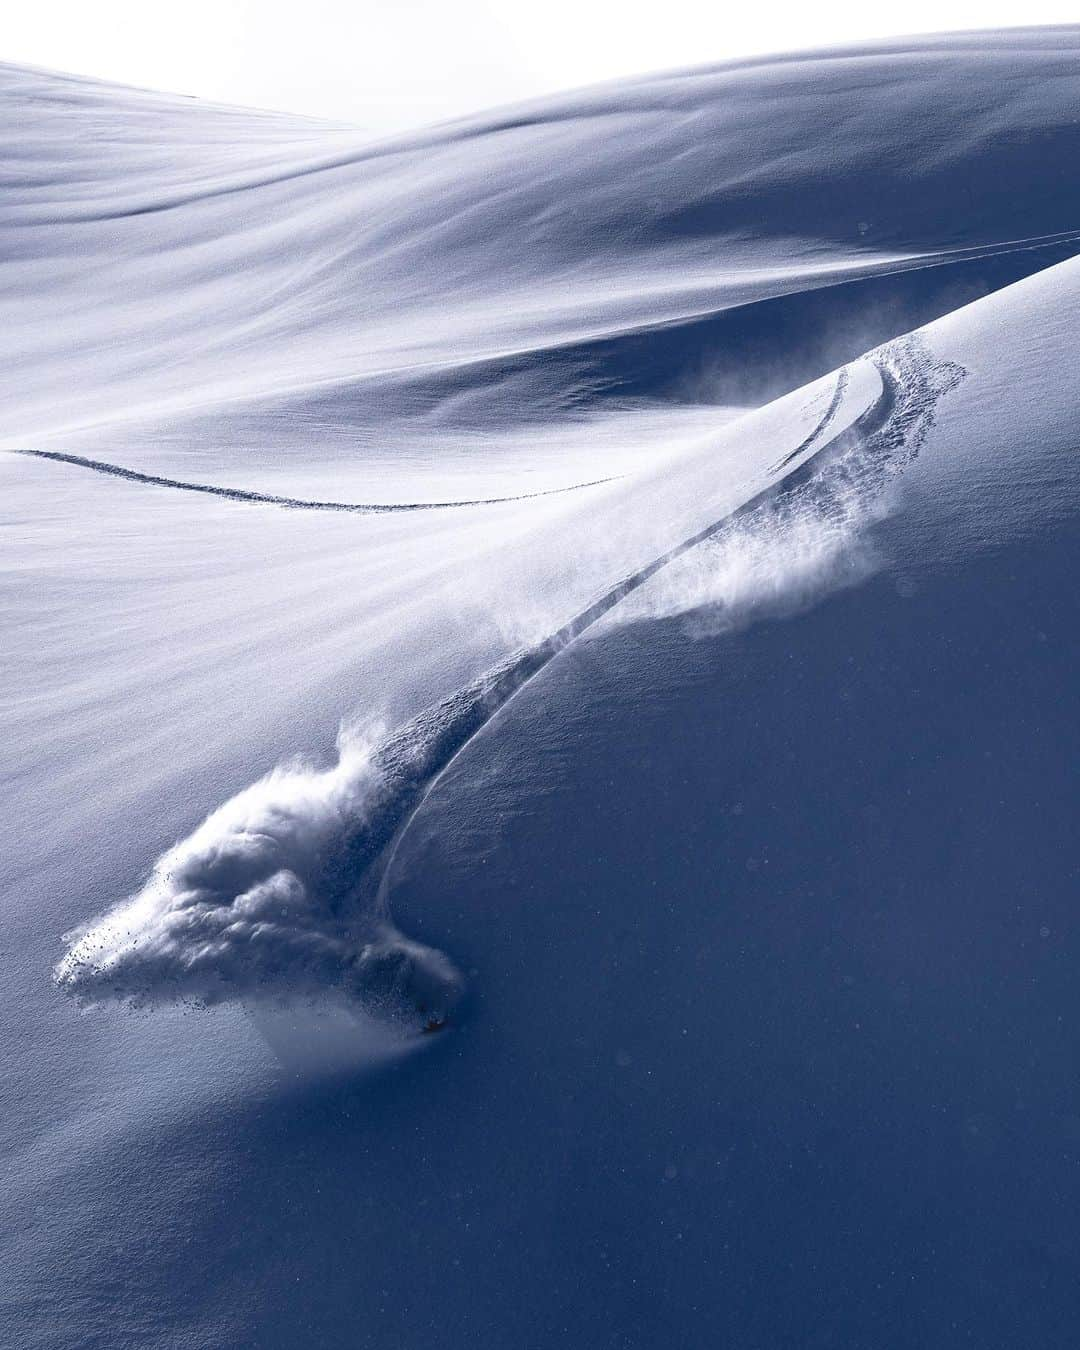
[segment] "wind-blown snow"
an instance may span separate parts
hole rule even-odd
[[[339,721],[392,728],[368,754],[343,741],[337,766],[277,769],[231,798],[156,863],[148,881],[75,936],[56,978],[81,998],[212,1003],[347,989],[364,999],[365,951],[396,942],[384,877],[405,828],[445,768],[531,677],[596,621],[696,610],[710,629],[794,607],[873,568],[864,532],[893,502],[888,482],[918,454],[939,400],[962,375],[916,338],[859,357],[865,344],[1074,250],[1078,236],[1071,192],[1041,178],[974,217],[958,214],[965,193],[1013,164],[993,129],[1006,116],[1055,156],[1075,137],[1069,37],[974,40],[963,91],[952,80],[956,43],[808,59],[815,93],[844,137],[800,144],[806,72],[799,63],[750,63],[621,87],[373,145],[340,127],[194,105],[63,77],[7,69],[8,141],[34,170],[15,173],[1,221],[16,269],[1,346],[12,377],[3,400],[5,444],[41,467],[33,493],[67,493],[123,537],[149,523],[135,547],[146,575],[187,575],[202,551],[200,516],[187,516],[176,546],[151,523],[179,497],[210,498],[251,518],[217,517],[219,563],[175,599],[189,634],[165,632],[147,670],[187,645],[199,670],[189,709],[221,694],[197,653],[217,651],[236,620],[256,651],[278,631],[272,683],[332,678]],[[99,687],[120,690],[142,676],[123,642],[86,663]],[[102,699],[84,734],[129,754],[124,699]],[[67,698],[48,681],[20,733],[28,741]],[[268,546],[284,559],[270,586],[254,559]],[[281,515],[356,516],[312,530]],[[732,419],[731,402],[770,393],[762,409]],[[71,150],[71,132],[90,118],[98,133]],[[218,564],[237,600],[223,608]],[[461,982],[447,963],[446,1003]]]
[[[144,1005],[166,996],[202,1006],[239,998],[294,998],[358,988],[385,1014],[396,1015],[401,1003],[413,1017],[446,1016],[459,978],[447,961],[370,924],[359,941],[358,924],[340,916],[340,888],[351,885],[345,873],[347,842],[363,825],[380,788],[369,748],[355,738],[343,738],[335,767],[319,773],[297,765],[278,769],[219,808],[188,838],[164,854],[140,893],[101,923],[77,935],[57,972],[58,982],[81,992],[119,994]]]
[[[415,810],[454,758],[548,662],[669,567],[701,554],[688,586],[685,569],[671,585],[652,591],[649,613],[722,605],[725,627],[763,608],[796,607],[813,591],[846,579],[839,562],[863,524],[882,508],[882,493],[889,480],[915,457],[932,424],[936,404],[965,374],[955,363],[937,361],[919,339],[910,336],[875,353],[872,361],[838,373],[829,396],[787,405],[775,437],[785,432],[797,444],[766,469],[762,479],[784,475],[640,566],[536,646],[525,649],[369,749],[343,739],[335,768],[277,770],[218,809],[187,839],[163,855],[140,893],[73,938],[56,974],[59,985],[91,1000],[111,995],[142,1006],[172,998],[205,1006],[229,1000],[276,999],[339,991],[398,1021],[442,1024],[460,996],[462,980],[449,959],[394,934],[385,898],[387,868]],[[878,394],[866,408],[857,399],[873,371]],[[820,403],[822,410],[804,435],[798,419]]]
[[[1076,1088],[1070,768],[1075,761],[1076,316],[1080,311],[1080,33],[1077,28],[911,39],[625,82],[376,143],[350,129],[1,67],[0,732],[6,749],[1,1147],[11,1220],[0,1237],[0,1340],[22,1347],[355,1344],[500,1346],[770,1344],[1071,1343]]]

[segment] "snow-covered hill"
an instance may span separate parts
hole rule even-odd
[[[0,508],[3,544],[5,811],[2,1145],[10,1179],[0,1323],[17,1346],[824,1345],[1070,1345],[1080,1111],[1075,1065],[1075,850],[1078,305],[1080,298],[1080,29],[941,37],[753,62],[607,87],[375,144],[347,128],[222,108],[7,66],[1,74]]]

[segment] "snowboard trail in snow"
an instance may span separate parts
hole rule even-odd
[[[511,503],[576,491],[610,482],[613,478],[604,478],[521,494],[486,498],[428,502],[356,503],[298,498],[252,490],[186,481],[145,473],[108,462],[96,460],[70,453],[15,447],[9,453],[70,465],[139,484],[208,495],[244,503],[271,505],[286,509],[363,514],[380,514],[450,509]]]
[[[70,947],[55,971],[58,984],[87,1003],[113,999],[143,1007],[173,1000],[203,1006],[229,1001],[268,1002],[343,995],[366,1011],[411,1034],[444,1023],[463,992],[464,982],[446,955],[408,940],[393,925],[388,900],[388,872],[408,825],[446,769],[527,683],[588,629],[675,559],[728,531],[760,528],[781,532],[828,516],[852,497],[869,502],[919,453],[940,398],[963,379],[963,368],[935,358],[920,338],[911,334],[869,354],[882,382],[878,398],[848,428],[830,437],[785,479],[633,572],[541,642],[513,656],[389,735],[363,743],[343,737],[336,766],[320,772],[301,765],[278,769],[217,809],[193,834],[162,856],[142,890],[69,938]],[[814,443],[836,414],[836,393],[804,447]]]
[[[788,454],[778,461],[771,471],[774,475],[805,453],[821,437],[831,424],[840,408],[849,382],[849,376],[846,366],[838,372],[832,398],[822,418],[805,439]]]

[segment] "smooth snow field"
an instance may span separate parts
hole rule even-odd
[[[1080,1318],[1080,940],[1076,766],[1080,757],[1080,27],[943,36],[749,61],[600,87],[376,142],[347,126],[213,105],[24,68],[0,66],[0,744],[4,745],[0,1018],[0,1345],[18,1350],[452,1349],[1074,1347]]]

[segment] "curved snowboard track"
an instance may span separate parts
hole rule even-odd
[[[960,382],[966,372],[954,363],[937,361],[919,337],[912,335],[886,345],[872,359],[883,384],[878,398],[853,424],[821,445],[814,455],[789,476],[632,573],[547,638],[515,656],[424,713],[389,738],[376,755],[374,763],[387,784],[398,785],[389,794],[386,811],[365,832],[362,864],[368,887],[373,873],[377,877],[380,908],[385,906],[388,866],[411,818],[446,769],[476,735],[532,679],[587,630],[670,563],[697,546],[747,521],[767,507],[792,518],[811,509],[825,513],[841,492],[854,490],[868,498],[881,490],[886,479],[914,459],[932,423],[937,400]],[[836,391],[815,429],[781,465],[814,443],[834,419],[849,378],[846,368],[838,373]]]
[[[801,456],[821,437],[831,424],[841,406],[849,381],[848,369],[844,367],[838,372],[833,394],[824,414],[806,438],[789,453],[774,465],[771,471],[774,475]]]
[[[937,402],[966,374],[960,366],[936,359],[919,336],[911,334],[869,354],[882,383],[877,400],[848,427],[830,437],[786,478],[628,575],[544,640],[516,654],[387,736],[352,767],[344,751],[337,767],[305,783],[307,807],[297,812],[286,793],[296,780],[269,779],[227,804],[189,838],[161,859],[144,891],[77,935],[56,972],[59,984],[88,1001],[112,997],[141,1006],[171,1000],[201,1005],[252,998],[319,997],[334,989],[408,1033],[441,1028],[462,995],[464,982],[444,954],[409,941],[393,925],[389,902],[391,866],[409,825],[440,778],[479,732],[543,669],[625,598],[690,549],[740,528],[780,531],[810,519],[829,519],[853,500],[869,504],[917,454],[934,419]],[[820,440],[836,415],[845,382],[841,372],[836,391],[804,447]],[[273,838],[284,818],[288,828]]]
[[[14,447],[9,453],[70,465],[139,484],[208,495],[249,504],[271,505],[287,509],[362,514],[377,514],[450,509],[511,503],[575,491],[613,481],[606,478],[528,493],[488,498],[435,502],[377,503],[349,503],[326,500],[315,500],[187,481],[145,473],[108,462],[95,460],[71,453]]]

